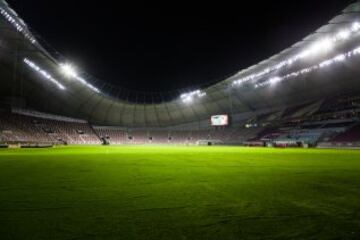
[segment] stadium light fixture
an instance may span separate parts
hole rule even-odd
[[[73,79],[79,82],[90,89],[96,92],[96,93],[100,93],[100,90],[91,84],[89,83],[82,77],[77,73],[76,68],[72,65],[68,63],[63,63],[65,64],[60,64],[60,70],[65,76]]]
[[[344,31],[340,31],[337,35],[336,37],[340,39],[344,39],[345,40],[349,38],[351,34],[351,32],[347,30],[342,30]]]
[[[360,29],[360,23],[358,22],[354,22],[351,28],[352,31],[355,32],[359,31]]]
[[[333,41],[331,39],[327,38],[326,38],[324,39],[323,39],[318,42],[317,42],[310,47],[306,55],[304,56],[306,57],[310,55],[317,54],[321,52],[328,51],[332,49],[333,45]]]
[[[6,10],[2,7],[0,7],[0,13],[11,25],[27,39],[33,44],[37,43],[36,42],[35,38],[33,37],[21,19],[18,22],[18,17],[16,13],[11,9],[13,16]]]
[[[73,78],[77,77],[77,73],[75,69],[71,64],[67,63],[63,64],[60,64],[61,71],[65,76],[69,77],[73,77]]]
[[[275,77],[271,78],[266,81],[259,83],[255,84],[255,88],[263,87],[269,85],[286,80],[310,73],[314,71],[334,64],[343,62],[347,59],[355,57],[360,55],[360,47],[359,47],[357,48],[356,48],[351,51],[341,54],[338,55],[332,58],[326,60],[320,63],[307,68],[302,69],[288,74],[280,77]]]
[[[274,77],[269,79],[270,84],[275,84],[280,81],[281,81],[281,78],[279,77]]]
[[[290,66],[297,61],[308,57],[312,55],[321,53],[326,52],[332,49],[337,42],[343,41],[347,40],[356,34],[360,32],[360,22],[353,22],[349,27],[345,28],[338,32],[333,35],[323,39],[309,47],[301,51],[297,54],[288,58],[281,62],[272,66],[268,67],[264,70],[259,71],[259,72],[244,76],[232,82],[232,85],[237,86],[241,85],[246,82],[251,81],[258,80],[268,74],[274,71],[277,71]]]
[[[185,97],[187,98],[184,98],[181,100],[185,103],[192,103],[193,101],[193,97]]]
[[[64,90],[66,89],[60,82],[53,77],[46,71],[40,67],[32,61],[27,58],[24,58],[23,60],[25,64],[31,68],[33,70],[37,72],[45,79],[55,84],[59,89]]]
[[[87,87],[92,90],[96,92],[96,93],[100,93],[100,90],[92,85],[93,84],[88,83],[84,78],[77,76],[73,79],[75,79],[80,82]]]
[[[299,58],[305,58],[311,54],[311,50],[310,49],[302,51],[299,55],[296,56]]]
[[[197,91],[194,91],[182,94],[181,95],[180,97],[182,101],[186,103],[190,103],[193,102],[194,98],[201,98],[207,95],[206,94],[206,93],[200,90],[195,90]]]

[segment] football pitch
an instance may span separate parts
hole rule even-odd
[[[0,240],[63,239],[149,239],[153,240],[170,239],[180,240],[211,239],[225,240],[230,239],[360,239],[360,151],[301,149],[276,149],[229,147],[114,146],[85,146],[79,147],[69,146],[50,149],[0,149]]]

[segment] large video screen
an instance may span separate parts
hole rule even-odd
[[[227,115],[213,115],[215,116],[211,116],[211,125],[214,126],[227,126],[229,123],[229,116]]]

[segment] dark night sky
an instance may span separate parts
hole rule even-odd
[[[195,1],[170,1],[165,4],[152,1],[135,1],[131,4],[124,4],[125,1],[107,1],[71,0],[54,1],[46,0],[8,0],[9,4],[23,17],[26,22],[54,48],[83,70],[105,81],[135,90],[148,91],[162,91],[199,85],[220,80],[240,70],[265,59],[290,46],[327,22],[349,4],[355,1],[347,0],[299,0],[277,1],[218,1]]]

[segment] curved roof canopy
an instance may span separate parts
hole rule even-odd
[[[34,36],[25,23],[8,5],[4,0],[0,0],[0,29],[0,56],[1,96],[14,96],[25,99],[27,106],[37,110],[72,117],[86,119],[94,124],[133,127],[158,127],[171,126],[208,119],[212,114],[232,114],[250,112],[263,109],[281,107],[316,99],[327,97],[344,92],[360,90],[358,78],[360,71],[360,3],[355,3],[349,6],[327,24],[297,43],[274,56],[246,69],[223,81],[201,89],[194,89],[184,92],[179,91],[170,93],[135,93],[125,89],[114,87],[93,78],[84,72],[78,72],[46,47],[40,37]]]

